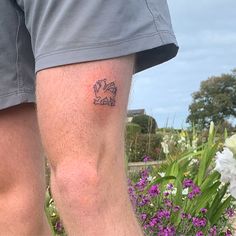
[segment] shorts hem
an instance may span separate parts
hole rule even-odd
[[[24,103],[36,103],[36,100],[35,95],[33,91],[31,92],[16,92],[18,91],[11,93],[0,96],[0,110]]]
[[[110,42],[72,49],[70,48],[41,55],[36,58],[35,72],[45,69],[58,66],[77,63],[114,58],[131,54],[138,53],[143,51],[148,50],[170,44],[175,44],[178,48],[176,39],[174,35],[171,31],[159,31],[152,34],[146,35],[142,35],[138,37],[129,39],[125,39],[122,41],[114,42]],[[145,69],[149,68],[148,65]]]

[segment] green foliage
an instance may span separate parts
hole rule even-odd
[[[51,194],[50,187],[48,187],[46,192],[45,207],[45,211],[50,227],[51,231],[53,235],[54,236],[65,236],[67,235],[61,222],[60,217],[56,208],[55,203],[53,199]]]
[[[132,123],[140,125],[141,129],[141,133],[145,133],[143,134],[150,133],[154,133],[156,132],[157,124],[154,118],[150,116],[146,115],[137,115],[139,116],[135,116],[132,120]]]
[[[208,235],[209,229],[215,225],[217,228],[217,235],[224,235],[225,228],[231,228],[229,219],[225,213],[227,209],[234,206],[235,200],[229,194],[227,190],[229,185],[220,183],[220,174],[213,169],[214,161],[214,157],[216,153],[221,147],[222,140],[217,137],[214,125],[212,122],[207,136],[206,141],[196,146],[192,144],[198,140],[195,129],[192,130],[192,134],[185,131],[177,132],[173,137],[173,133],[167,133],[171,138],[165,141],[170,145],[170,140],[175,141],[179,151],[174,151],[169,154],[165,162],[158,167],[150,167],[148,175],[149,179],[146,186],[143,190],[138,190],[137,196],[147,196],[152,186],[157,185],[160,191],[159,195],[152,198],[151,204],[136,207],[136,211],[137,215],[145,213],[148,217],[142,225],[148,224],[148,220],[152,219],[158,211],[162,211],[163,209],[170,210],[170,217],[165,219],[165,223],[170,226],[174,226],[176,230],[177,235],[196,235],[197,228],[193,226],[192,221],[193,217],[206,218],[207,222],[205,227],[199,229],[203,231],[204,235]],[[163,139],[163,134],[142,134],[138,125],[132,125],[127,128],[126,136],[130,138],[141,139],[139,150],[142,150],[142,155],[147,155],[148,149],[154,142],[158,146]],[[51,228],[53,235],[63,236],[67,235],[63,227],[53,199],[48,187],[45,204],[45,209]],[[201,192],[193,198],[189,198],[189,193],[192,189],[188,189],[188,193],[183,193],[186,189],[183,183],[185,179],[193,180],[194,185],[200,188]],[[139,173],[131,173],[130,177],[135,184],[141,179]],[[174,207],[179,207],[178,211],[171,210],[165,204],[166,199],[170,200]],[[182,214],[191,215],[191,220],[183,219]],[[186,149],[182,149],[183,143],[191,145]],[[166,185],[173,184],[173,190],[169,190]],[[167,191],[171,192],[167,197],[163,194]],[[206,208],[207,212],[202,214],[202,208]],[[225,131],[223,135],[226,139],[228,133]],[[150,236],[157,235],[151,233]]]
[[[162,134],[158,133],[159,134],[146,134],[138,133],[138,132],[133,135],[129,135],[127,131],[125,146],[126,144],[126,153],[129,162],[133,162],[142,161],[144,156],[149,155],[147,156],[151,156],[153,160],[157,160],[164,159],[165,155],[161,152],[161,148]]]
[[[225,120],[230,117],[236,117],[236,73],[230,74],[223,74],[220,76],[215,76],[211,77],[207,80],[202,82],[200,88],[198,92],[192,93],[193,101],[189,108],[190,113],[187,119],[187,122],[197,125],[199,129],[208,128],[210,121],[214,122],[216,126],[222,126],[222,128],[233,129],[232,125],[228,124],[230,123]]]
[[[138,191],[136,196],[147,197],[151,187],[157,185],[160,190],[160,194],[152,198],[150,203],[143,206],[138,204],[136,208],[136,212],[138,216],[145,213],[147,217],[143,223],[144,224],[148,225],[158,211],[162,211],[163,209],[170,210],[172,216],[164,223],[170,226],[174,226],[177,230],[176,235],[196,235],[197,230],[202,230],[204,235],[208,235],[210,229],[215,225],[217,228],[217,235],[224,235],[223,233],[226,227],[231,229],[231,223],[226,214],[227,209],[234,206],[236,200],[228,194],[228,184],[222,184],[220,181],[220,174],[213,169],[214,165],[214,158],[221,145],[221,140],[217,139],[214,125],[212,122],[208,134],[207,141],[193,150],[186,151],[172,155],[167,156],[167,160],[159,167],[152,167],[148,175],[151,180],[147,184],[143,191]],[[194,217],[201,218],[205,218],[207,222],[206,226],[198,229],[193,225],[192,220],[188,221],[182,217],[182,213],[190,215],[193,220]],[[196,194],[194,197],[190,197],[190,194],[193,189],[184,187],[184,181],[187,179],[193,181],[195,187],[200,189],[200,194]],[[165,199],[169,199],[172,202],[173,206],[180,206],[180,212],[173,212],[173,209],[168,208],[165,204]],[[166,197],[162,193],[168,191],[166,186],[169,183],[173,184],[175,191],[171,191],[170,195]],[[206,208],[206,213],[202,213],[202,208]],[[183,190],[189,190],[185,194]],[[144,179],[142,176],[142,182]]]
[[[126,124],[126,137],[129,138],[135,137],[139,134],[141,133],[141,126],[137,124],[133,123],[129,123],[131,122],[127,123]]]

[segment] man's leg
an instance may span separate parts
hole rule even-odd
[[[45,184],[44,175],[44,162],[42,156],[42,150],[37,125],[35,108],[33,104],[23,104],[8,108],[0,111],[0,185],[0,235],[7,236],[47,236],[51,235],[44,211]]]
[[[65,226],[70,236],[78,235],[85,236],[139,236],[143,235],[132,208],[128,195],[124,163],[124,130],[127,106],[134,63],[134,55],[121,58],[63,66],[44,70],[38,73],[36,87],[37,106],[39,126],[43,145],[51,164],[52,170],[51,183],[54,197]]]

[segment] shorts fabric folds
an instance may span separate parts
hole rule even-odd
[[[94,1],[76,0],[0,0],[0,109],[26,102],[35,102],[35,72],[48,68],[68,64],[99,60],[123,56],[136,53],[136,64],[135,73],[142,71],[146,69],[164,62],[172,58],[177,54],[178,48],[175,36],[173,32],[168,6],[166,0],[128,0],[110,1],[98,0]]]

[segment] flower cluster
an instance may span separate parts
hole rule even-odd
[[[191,179],[185,179],[183,182],[183,188],[186,188],[184,189],[188,188],[188,193],[187,195],[189,199],[192,199],[201,194],[201,192],[200,188],[196,185],[195,185]],[[191,189],[190,193],[189,190],[189,189]]]
[[[128,179],[129,187],[129,194],[139,220],[147,235],[167,236],[182,235],[192,235],[199,236],[203,235],[214,236],[219,235],[220,230],[216,225],[210,226],[207,216],[208,208],[202,208],[199,213],[194,214],[189,213],[186,206],[180,207],[175,203],[176,189],[172,181],[164,186],[155,182],[155,178],[151,177],[151,172],[147,169],[140,171],[140,178],[135,183]],[[187,202],[191,203],[195,199],[202,195],[200,187],[196,185],[193,180],[189,178],[185,178],[182,183],[182,188],[183,190],[182,197],[186,203],[187,207]],[[233,208],[227,208],[225,215],[229,217],[233,217],[234,213]],[[231,231],[228,228],[224,235],[232,235]],[[179,217],[180,220],[177,224],[175,219]],[[183,193],[187,190],[187,194]]]
[[[221,182],[226,183],[230,182],[229,190],[231,195],[235,198],[236,198],[236,150],[236,134],[231,137],[225,140],[225,146],[222,152],[217,152],[216,157],[216,163],[215,170],[219,172],[221,175]]]

